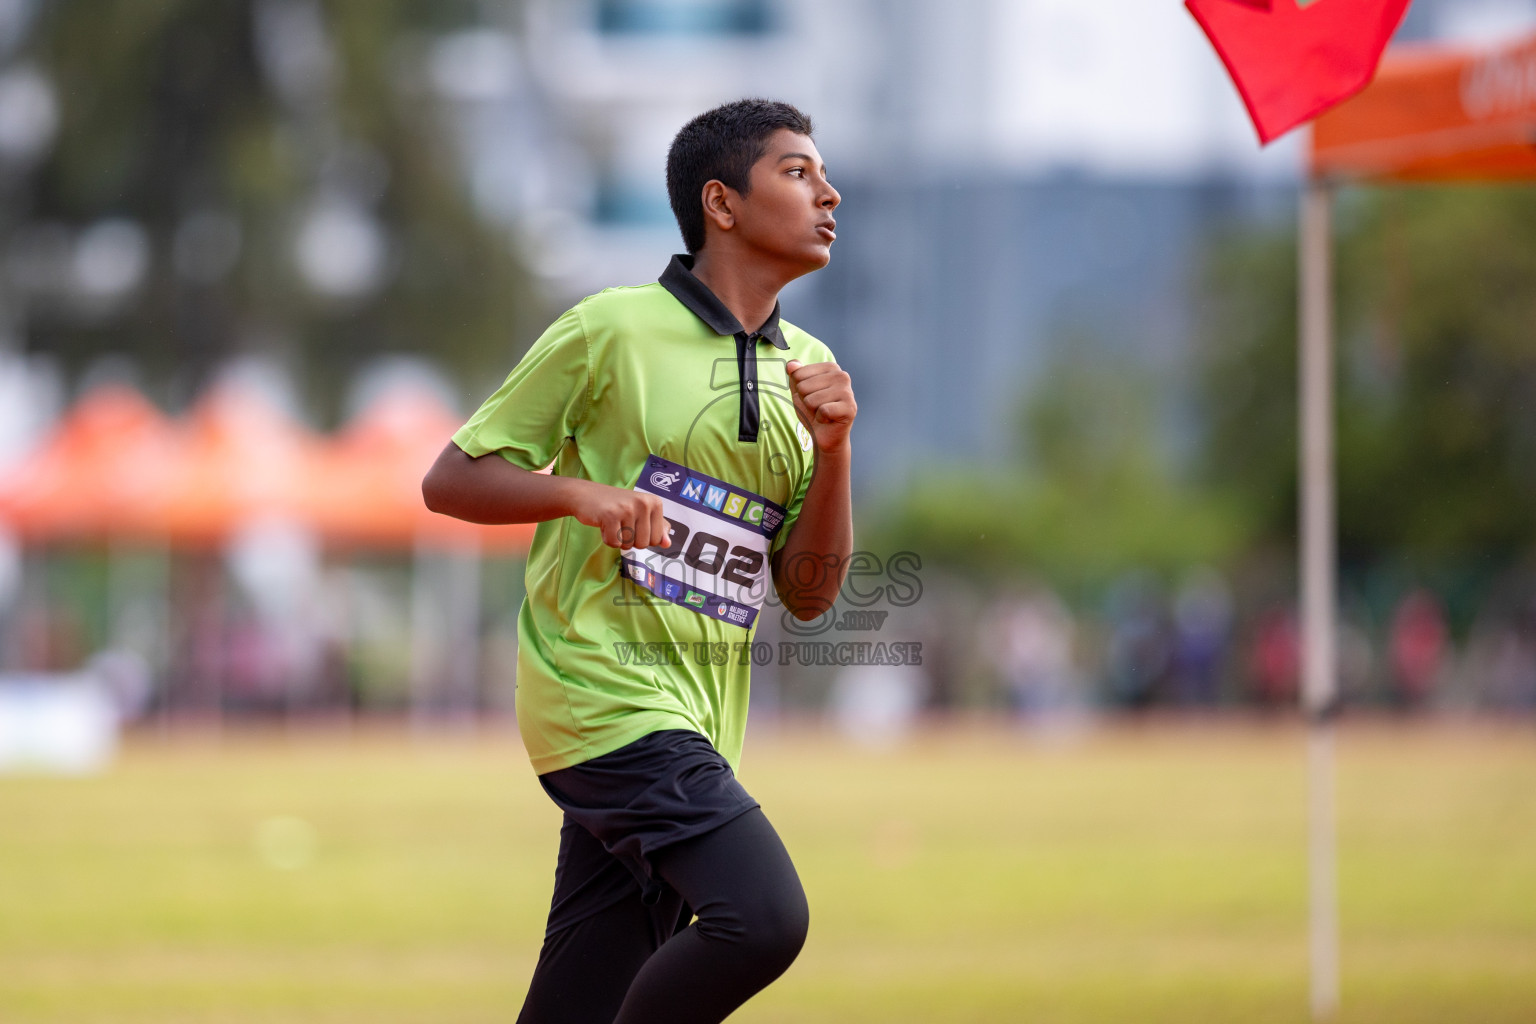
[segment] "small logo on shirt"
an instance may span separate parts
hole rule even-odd
[[[813,438],[811,434],[802,423],[796,420],[795,425],[796,435],[801,447],[804,452],[810,452],[813,444]]]
[[[651,474],[650,482],[653,486],[670,492],[673,487],[682,476],[681,472],[672,472],[656,471]]]
[[[685,603],[700,608],[705,606],[707,599],[705,595],[695,591],[690,590],[686,595],[684,599]]]

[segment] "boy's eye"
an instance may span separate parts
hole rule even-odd
[[[804,168],[800,167],[795,167],[790,169],[789,173],[802,177],[804,176],[805,172]]]

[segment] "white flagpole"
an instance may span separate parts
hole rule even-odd
[[[1333,711],[1337,704],[1336,655],[1336,529],[1334,487],[1333,309],[1331,217],[1332,189],[1321,182],[1309,182],[1302,197],[1300,233],[1300,325],[1301,481],[1302,699],[1309,732],[1309,851],[1310,997],[1313,1020],[1330,1019],[1336,1012],[1340,1001]]]

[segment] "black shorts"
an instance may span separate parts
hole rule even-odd
[[[661,848],[711,831],[760,805],[740,785],[728,763],[704,736],[688,730],[668,730],[650,734],[615,751],[574,766],[538,776],[547,794],[564,811],[554,893],[546,934],[552,934],[638,893],[647,906],[656,906],[668,887],[654,875],[649,858]]]

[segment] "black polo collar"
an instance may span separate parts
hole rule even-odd
[[[738,366],[739,394],[738,441],[745,443],[758,442],[761,419],[757,369],[757,340],[766,339],[781,351],[789,348],[780,327],[780,310],[777,302],[767,321],[755,332],[749,334],[724,304],[693,272],[694,258],[688,255],[675,255],[658,282],[716,333],[734,339]]]
[[[758,331],[749,334],[731,312],[709,288],[693,274],[694,256],[679,254],[674,255],[658,282],[716,333],[726,337],[740,335],[753,339],[760,337],[767,340],[780,350],[788,350],[788,345],[780,328],[780,305],[776,303],[771,315]]]

